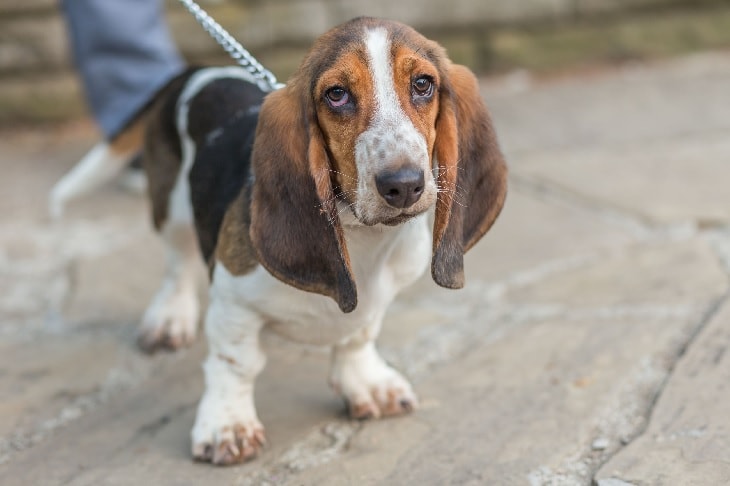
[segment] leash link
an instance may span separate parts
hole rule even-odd
[[[211,37],[242,67],[257,80],[259,87],[263,90],[268,92],[283,88],[284,84],[278,82],[274,74],[265,68],[229,33],[193,0],[178,0],[193,16],[196,20]]]

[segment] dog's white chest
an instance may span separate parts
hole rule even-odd
[[[211,292],[220,293],[262,316],[274,331],[290,339],[307,344],[330,345],[338,343],[360,330],[382,319],[387,307],[399,291],[416,280],[428,266],[431,250],[427,216],[422,215],[397,227],[345,227],[345,236],[357,287],[358,301],[356,309],[350,313],[343,313],[332,299],[318,294],[302,291],[283,283],[272,276],[261,266],[249,274],[237,277],[232,275],[221,265],[216,266]]]

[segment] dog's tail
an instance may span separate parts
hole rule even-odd
[[[57,219],[62,216],[66,205],[72,200],[89,193],[110,181],[124,169],[135,155],[139,154],[143,146],[146,116],[146,110],[142,110],[121,132],[108,141],[101,142],[96,145],[67,173],[54,185],[49,195],[49,212],[52,219]]]

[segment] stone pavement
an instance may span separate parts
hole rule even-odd
[[[492,232],[467,256],[467,287],[461,291],[441,290],[425,278],[395,303],[387,317],[380,345],[386,357],[411,377],[422,399],[422,408],[410,417],[363,423],[346,420],[343,405],[326,386],[327,350],[296,346],[266,335],[269,363],[258,383],[257,403],[270,443],[255,463],[221,469],[190,462],[188,434],[202,387],[203,342],[176,354],[141,355],[132,341],[136,323],[158,283],[162,268],[161,247],[151,232],[144,201],[113,186],[76,204],[61,224],[49,224],[44,217],[44,196],[50,186],[94,141],[93,132],[83,125],[57,132],[5,133],[0,141],[0,403],[0,485],[11,485],[350,484],[711,485],[730,484],[730,303],[728,297],[730,258],[730,52],[703,54],[667,62],[598,71],[537,82],[520,73],[484,82],[484,90],[511,167],[511,189],[504,212]]]

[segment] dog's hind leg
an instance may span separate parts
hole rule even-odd
[[[192,344],[197,334],[199,315],[199,302],[196,284],[200,258],[192,225],[180,224],[170,222],[161,229],[161,235],[166,245],[166,274],[160,288],[145,312],[138,330],[138,343],[144,351],[152,352],[158,349],[176,349]]]
[[[143,350],[152,351],[160,348],[175,349],[192,344],[196,336],[199,318],[199,303],[196,283],[201,261],[190,202],[186,167],[172,149],[173,144],[166,141],[155,132],[147,135],[156,142],[147,144],[143,160],[143,164],[147,173],[154,222],[166,246],[166,274],[160,288],[144,314],[138,333],[138,343]]]

